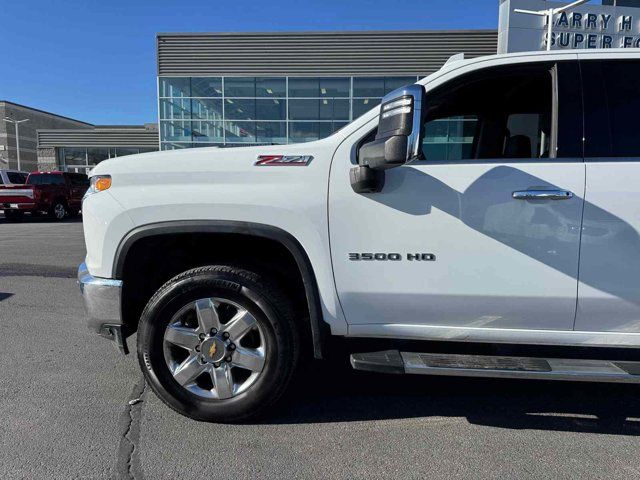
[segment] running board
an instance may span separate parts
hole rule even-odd
[[[389,351],[351,354],[350,359],[352,367],[357,370],[385,373],[504,378],[513,378],[625,383],[640,383],[640,362],[579,359],[541,358],[470,355],[403,352],[391,350]]]

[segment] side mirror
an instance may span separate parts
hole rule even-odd
[[[414,84],[396,90],[385,96],[382,100],[377,133],[374,140],[360,147],[359,154],[359,166],[351,170],[351,180],[352,186],[357,193],[369,193],[381,190],[384,182],[384,170],[399,166],[422,157],[422,143],[424,135],[423,126],[423,110],[425,91],[422,85]]]

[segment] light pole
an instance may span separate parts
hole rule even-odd
[[[4,121],[15,125],[16,142],[17,156],[17,170],[21,170],[20,148],[19,141],[19,124],[29,121],[29,119],[17,120],[12,119],[5,116]]]
[[[544,10],[536,11],[521,9],[514,9],[514,12],[547,17],[547,46],[546,50],[549,51],[551,50],[551,43],[553,23],[554,15],[570,9],[577,6],[581,5],[585,3],[590,0],[578,0],[562,7],[548,9]]]

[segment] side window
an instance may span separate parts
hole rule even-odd
[[[586,60],[581,62],[581,67],[585,100],[585,157],[640,157],[640,136],[637,131],[636,119],[640,108],[640,61],[635,60],[629,61],[625,60],[609,61]]]
[[[472,73],[449,82],[427,93],[427,111],[423,149],[427,161],[471,162],[486,159],[544,159],[559,156],[583,156],[573,152],[583,132],[576,132],[574,126],[579,123],[581,112],[567,105],[560,109],[573,125],[564,127],[561,122],[559,134],[568,133],[573,137],[571,148],[561,149],[562,145],[554,145],[554,79],[572,76],[574,84],[577,80],[577,66],[573,64],[573,69],[558,69],[552,62],[520,66],[498,67]]]
[[[10,183],[17,184],[24,184],[27,176],[24,174],[16,172],[7,172],[7,177]]]
[[[89,182],[88,178],[84,175],[80,174],[69,174],[69,178],[72,186],[89,186]]]
[[[40,185],[41,183],[41,175],[30,175],[27,180],[27,184],[30,185]]]

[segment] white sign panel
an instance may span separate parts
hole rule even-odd
[[[591,49],[614,48],[640,48],[640,8],[607,6],[599,4],[587,3],[555,15],[552,24],[551,49]],[[514,12],[515,9],[533,10],[537,11],[564,6],[569,2],[550,2],[542,0],[504,0],[500,6],[500,19],[498,49],[499,53],[542,50],[547,50],[547,16],[539,16]]]

